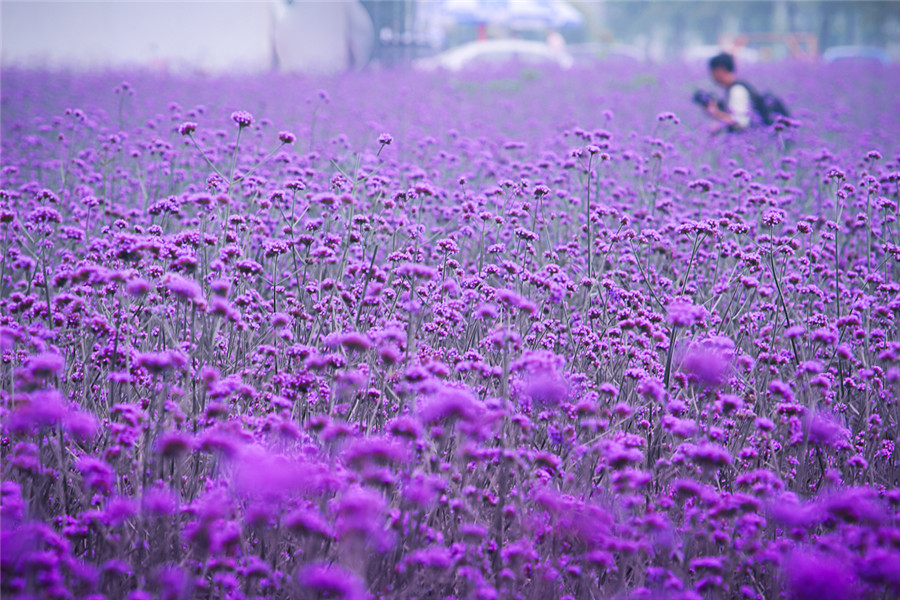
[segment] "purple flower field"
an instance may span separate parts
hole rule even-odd
[[[140,73],[71,74],[3,71],[0,194],[0,448],[2,452],[2,591],[3,598],[153,599],[770,599],[886,599],[900,596],[900,262],[900,70],[782,63],[748,72],[749,80],[784,97],[794,114],[768,130],[710,138],[707,119],[689,100],[695,87],[711,88],[704,66],[604,64],[557,72],[514,67],[476,76],[374,71],[317,80],[281,75],[196,79]]]

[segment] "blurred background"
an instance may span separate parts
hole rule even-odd
[[[158,1],[140,0],[1,0],[0,11],[0,63],[5,67],[34,67],[80,69],[142,67],[160,71],[212,73],[273,71],[323,73],[402,66],[459,69],[514,57],[521,60],[555,62],[565,67],[577,62],[615,59],[639,62],[704,61],[722,49],[734,52],[743,63],[795,60],[814,61],[862,60],[886,63],[900,61],[900,2],[881,0],[740,0],[720,1],[668,0],[357,0]]]

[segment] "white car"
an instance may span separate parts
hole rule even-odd
[[[887,52],[881,49],[872,47],[847,45],[849,46],[837,46],[829,48],[822,53],[822,60],[827,63],[831,63],[846,60],[868,60],[887,64],[891,61]]]
[[[576,62],[589,64],[597,61],[618,60],[626,60],[641,63],[647,62],[647,53],[636,46],[618,43],[598,43],[591,42],[568,45],[567,50],[573,57]]]
[[[413,63],[416,68],[424,70],[445,69],[451,71],[459,71],[467,68],[501,64],[507,62],[517,62],[530,65],[541,64],[556,65],[566,70],[573,65],[573,58],[565,50],[555,49],[543,42],[514,39],[502,39],[471,42],[451,49],[435,56],[419,59]]]

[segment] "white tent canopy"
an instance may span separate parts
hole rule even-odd
[[[584,16],[568,3],[561,0],[441,0],[439,10],[441,16],[461,24],[480,24],[501,25],[514,28],[527,28],[550,27],[555,28],[576,27],[584,24]]]

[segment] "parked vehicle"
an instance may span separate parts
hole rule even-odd
[[[845,60],[867,60],[879,62],[886,65],[890,60],[888,53],[881,49],[872,47],[853,45],[846,46],[836,46],[829,48],[823,52],[822,58],[824,62],[829,63]]]
[[[572,56],[564,50],[556,49],[543,42],[513,39],[503,39],[472,42],[448,50],[435,56],[419,59],[413,63],[416,68],[424,70],[446,69],[452,72],[479,66],[501,64],[505,62],[519,62],[525,64],[554,64],[565,69],[570,68],[574,62]]]
[[[591,42],[589,43],[571,44],[566,46],[566,51],[573,56],[574,60],[579,63],[589,63],[594,61],[613,60],[624,60],[642,63],[647,61],[646,52],[636,46],[619,43],[605,43]]]

